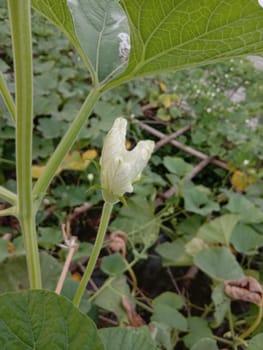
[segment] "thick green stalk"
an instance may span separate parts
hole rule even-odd
[[[18,216],[20,223],[26,251],[30,285],[31,288],[41,288],[41,276],[40,265],[35,224],[35,214],[33,206],[31,166],[32,164],[32,140],[33,118],[33,80],[32,57],[31,22],[31,14],[30,12],[31,4],[30,0],[8,0],[10,22],[11,26],[13,51],[16,91],[16,154],[17,184],[18,210]]]
[[[0,92],[7,107],[11,117],[14,123],[15,123],[15,105],[12,97],[8,89],[7,85],[5,81],[2,73],[0,71]]]
[[[75,140],[81,129],[85,123],[91,112],[96,102],[100,96],[101,92],[99,87],[96,87],[91,90],[78,114],[71,125],[67,132],[62,139],[55,151],[52,155],[47,164],[45,169],[36,183],[33,190],[33,195],[36,201],[36,209],[46,192],[49,185],[55,175],[56,171],[66,155],[70,150]]]
[[[80,303],[82,297],[86,289],[87,284],[91,276],[96,264],[100,251],[102,247],[105,235],[108,225],[113,205],[113,204],[105,202],[103,208],[101,219],[97,235],[96,240],[89,258],[88,264],[79,286],[75,295],[73,302],[74,305],[78,307]]]

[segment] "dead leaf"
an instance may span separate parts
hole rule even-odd
[[[252,277],[248,276],[238,280],[230,280],[224,281],[224,288],[225,294],[235,300],[240,300],[253,303],[258,305],[262,305],[263,303],[263,292],[262,287],[257,280]]]
[[[112,232],[109,237],[110,241],[110,242],[108,245],[109,249],[115,253],[119,252],[122,253],[123,256],[126,256],[126,250],[127,240],[126,233],[122,231],[114,231],[116,232]]]

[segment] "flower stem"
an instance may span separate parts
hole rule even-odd
[[[101,94],[99,87],[94,87],[89,94],[86,99],[82,107],[66,133],[60,142],[55,151],[52,155],[47,164],[43,172],[36,183],[33,189],[33,195],[36,200],[35,206],[36,210],[40,203],[46,192],[46,191],[56,172],[56,171],[66,155],[71,148],[78,134],[86,121],[92,110],[96,102]]]
[[[31,166],[32,164],[32,141],[33,119],[33,79],[32,56],[31,19],[31,4],[30,0],[8,0],[9,14],[12,36],[12,41],[14,65],[16,89],[16,106],[15,110],[16,130],[16,165],[18,209],[18,217],[20,222],[26,253],[29,276],[30,287],[34,289],[41,289],[41,276],[39,256],[36,231],[35,226],[35,214],[33,206]]]
[[[96,262],[99,256],[100,251],[102,247],[105,235],[108,225],[113,206],[113,204],[106,202],[105,201],[103,208],[101,219],[96,239],[93,249],[91,253],[87,267],[81,281],[74,298],[73,300],[73,304],[78,307],[80,303],[82,297],[85,291],[88,282],[91,276],[96,264]]]

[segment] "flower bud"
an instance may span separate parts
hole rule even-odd
[[[103,198],[106,202],[115,203],[127,192],[131,193],[133,190],[133,183],[139,179],[144,168],[149,160],[154,148],[154,141],[140,141],[134,149],[130,151],[126,151],[125,142],[127,123],[126,119],[122,118],[117,118],[114,123],[111,129],[108,133],[105,139],[100,160],[101,170],[101,182]]]

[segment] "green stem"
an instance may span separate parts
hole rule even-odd
[[[243,339],[247,338],[250,334],[254,332],[259,325],[262,320],[263,313],[263,309],[262,305],[258,305],[258,309],[259,307],[257,318],[255,320],[248,329],[245,330],[239,337],[239,338]]]
[[[18,210],[18,215],[23,236],[26,253],[30,285],[31,288],[41,288],[41,276],[39,256],[35,226],[35,214],[33,208],[31,167],[32,163],[32,140],[33,118],[33,80],[32,57],[31,20],[31,14],[30,12],[31,4],[30,0],[8,0],[10,22],[11,26],[14,64],[16,91],[16,158],[17,180]]]
[[[7,107],[11,117],[14,123],[16,123],[15,112],[15,105],[12,97],[10,93],[7,85],[5,81],[2,73],[0,71],[0,92]]]
[[[0,197],[6,201],[14,206],[18,205],[17,204],[17,198],[16,194],[15,194],[2,186],[0,186]]]
[[[108,225],[111,213],[113,206],[113,204],[105,202],[103,208],[101,219],[96,239],[92,252],[90,256],[88,264],[81,281],[74,298],[73,300],[73,304],[78,307],[80,303],[82,297],[86,289],[87,284],[91,276],[96,264],[96,262],[99,256],[100,251],[102,247],[105,235]]]
[[[68,153],[81,129],[85,123],[91,112],[96,102],[101,94],[99,87],[94,87],[91,91],[87,97],[81,109],[68,130],[60,142],[58,146],[46,165],[45,169],[39,178],[35,185],[33,189],[33,195],[37,202],[36,205],[36,209],[45,194],[50,183],[55,175],[56,171],[66,155]]]

